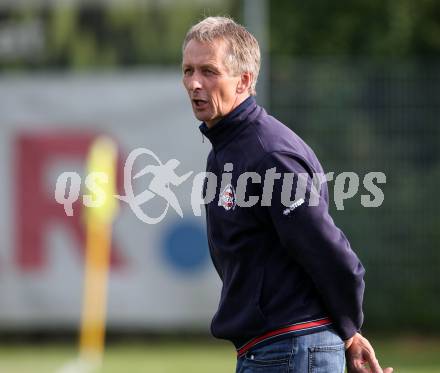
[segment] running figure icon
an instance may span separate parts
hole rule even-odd
[[[133,180],[150,173],[154,175],[154,176],[149,185],[148,189],[152,192],[164,198],[182,218],[183,214],[177,198],[173,191],[170,189],[169,184],[177,186],[184,182],[193,172],[189,172],[179,177],[174,170],[179,166],[180,162],[176,159],[171,159],[162,165],[148,165],[136,174],[133,178]],[[148,200],[154,197],[152,194]]]

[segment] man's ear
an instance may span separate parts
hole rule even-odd
[[[251,85],[253,78],[252,73],[248,72],[241,73],[240,80],[237,86],[236,91],[239,94],[246,92],[248,92],[249,88]]]

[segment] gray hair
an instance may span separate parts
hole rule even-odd
[[[252,34],[243,27],[230,18],[224,17],[208,17],[191,27],[186,36],[183,43],[182,53],[189,42],[194,39],[199,42],[212,42],[216,39],[224,40],[229,44],[228,53],[225,63],[232,73],[238,75],[245,72],[251,73],[253,78],[249,90],[249,94],[256,95],[256,87],[260,66],[260,51],[258,42]]]

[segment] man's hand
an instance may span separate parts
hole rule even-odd
[[[386,368],[382,370],[377,359],[373,348],[367,339],[358,333],[356,333],[353,337],[345,341],[347,368],[348,373],[393,373],[393,368]]]

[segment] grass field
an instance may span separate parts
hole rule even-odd
[[[175,373],[217,373],[234,372],[235,362],[234,351],[228,343],[203,342],[173,342],[142,343],[138,342],[113,343],[107,348],[102,373]],[[380,361],[385,364],[394,366],[396,373],[440,373],[440,339],[431,338],[427,340],[406,337],[400,339],[380,338],[372,338]],[[58,346],[45,343],[40,346],[35,345],[0,345],[0,373],[55,373],[68,362],[74,360],[76,351],[74,347],[64,344]]]

